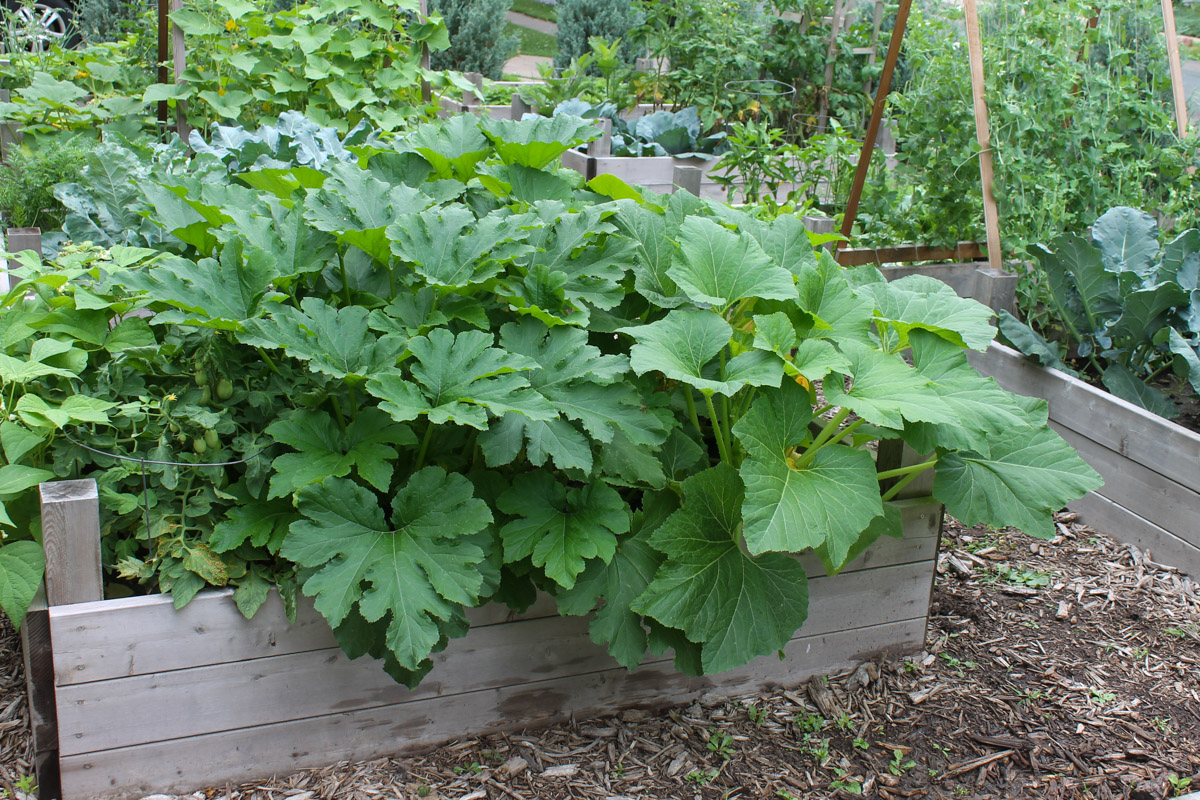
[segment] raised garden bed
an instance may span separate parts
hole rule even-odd
[[[244,620],[225,591],[205,591],[179,612],[164,595],[34,607],[23,629],[42,799],[129,798],[280,774],[306,767],[422,750],[459,737],[524,728],[634,708],[680,704],[706,693],[731,694],[769,687],[788,687],[876,656],[914,651],[922,645],[927,623],[942,507],[930,498],[895,501],[903,513],[905,538],[879,540],[836,578],[826,578],[816,558],[802,559],[812,577],[809,620],[779,657],[769,655],[727,673],[690,678],[676,671],[667,655],[649,656],[638,670],[628,673],[588,637],[586,617],[557,617],[552,599],[544,597],[522,616],[493,605],[472,612],[472,632],[435,657],[435,670],[416,691],[397,685],[370,658],[351,662],[336,645],[324,618],[305,605],[295,626],[288,624],[277,596],[273,596],[252,621]],[[93,482],[44,485],[43,506],[52,541],[87,549],[95,546],[71,534],[95,535]],[[53,596],[59,562],[52,542],[46,578]]]
[[[1200,569],[1200,438],[1197,434],[1064,373],[1033,364],[1017,351],[994,342],[986,353],[970,353],[971,363],[984,374],[993,376],[1007,390],[1048,400],[1051,426],[1105,479],[1105,486],[1068,505],[1085,521],[1152,552],[1156,559],[1195,573]]]

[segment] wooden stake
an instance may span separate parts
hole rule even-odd
[[[94,479],[44,483],[40,485],[43,545],[46,556],[45,580],[47,601],[50,607],[103,600],[103,582],[101,560],[98,490]]]
[[[169,0],[157,0],[157,23],[158,27],[157,56],[158,64],[157,83],[167,84],[169,80],[167,63],[169,56],[168,38],[169,34]],[[158,101],[157,114],[161,132],[165,132],[168,116],[167,100]]]
[[[186,68],[186,47],[184,33],[180,27],[172,21],[171,26],[171,40],[173,61],[174,81],[177,85],[182,83],[182,76]],[[176,100],[176,130],[181,139],[186,143],[190,135],[190,127],[187,122],[187,102],[183,100]],[[172,13],[183,9],[183,0],[170,0],[170,7]]]
[[[877,59],[879,41],[884,10],[884,4],[883,0],[876,0],[874,10],[873,30],[870,45],[870,50],[867,63],[868,67],[872,67],[875,63]],[[871,94],[871,79],[868,77],[865,81],[864,90],[867,94]]]
[[[1002,255],[998,219],[998,207],[995,199],[993,163],[987,107],[983,55],[976,0],[963,0],[968,45],[973,104],[977,137],[980,148],[979,160],[989,264],[996,271],[1002,271]]]
[[[871,116],[860,155],[847,204],[841,231],[842,235],[848,237],[853,227],[875,144],[879,131],[893,75],[898,58],[911,6],[911,0],[900,0],[895,23],[876,94]],[[835,242],[834,247],[835,251],[841,246],[842,242]]]
[[[420,65],[422,70],[430,70],[430,51],[426,42],[422,42],[421,48],[421,56]],[[432,96],[431,85],[422,74],[421,85],[421,93],[423,102],[430,103]],[[419,12],[422,23],[428,22],[428,0],[419,0]]]
[[[1173,10],[1172,0],[1162,0],[1162,7],[1170,74],[1178,135],[1182,138],[1187,137],[1188,127],[1188,112],[1184,90],[1180,54]]]
[[[836,48],[841,26],[846,12],[844,0],[835,0],[832,14],[831,31],[828,45],[825,75],[820,100],[817,129],[819,133],[824,133],[829,111],[829,96],[832,90],[834,77]]]

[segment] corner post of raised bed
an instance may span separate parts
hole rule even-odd
[[[99,518],[98,488],[94,479],[42,483],[40,487],[43,548],[46,554],[45,582],[47,602],[50,607],[102,600],[103,596]]]
[[[464,105],[471,106],[483,104],[483,74],[476,72],[464,73],[464,78],[475,87],[473,90],[464,90],[462,96],[462,101]]]
[[[683,190],[697,197],[700,195],[703,172],[702,168],[690,166],[674,166],[672,176],[673,191]]]
[[[531,108],[520,96],[518,92],[512,93],[511,108],[511,116],[514,121],[519,121],[523,118],[525,114],[530,113]]]
[[[995,312],[1006,311],[1010,313],[1015,313],[1016,307],[1016,292],[1018,276],[1014,274],[996,270],[989,266],[977,268],[974,278],[974,285],[971,296],[979,302],[989,307]]]
[[[431,53],[427,42],[422,41],[421,46],[420,66],[423,72],[420,84],[422,102],[427,103],[431,102],[432,96],[432,86],[423,74],[431,69]],[[428,0],[419,0],[418,11],[422,23],[428,22]]]
[[[599,118],[594,121],[595,126],[601,131],[602,135],[588,144],[587,152],[588,156],[595,157],[607,157],[611,155],[612,133],[612,121],[607,118]]]
[[[30,228],[10,228],[5,231],[5,248],[9,253],[15,254],[26,251],[33,251],[40,257],[42,253],[42,243],[40,227]],[[0,271],[0,291],[7,292],[11,287],[8,272],[15,269],[19,266],[19,262],[14,259],[7,259],[6,270]]]
[[[21,140],[19,124],[0,120],[0,163],[4,163],[9,155]],[[10,90],[0,88],[0,102],[7,102],[11,100]],[[9,62],[0,60],[0,66],[7,66]]]

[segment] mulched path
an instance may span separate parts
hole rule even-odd
[[[1050,543],[947,521],[926,649],[910,658],[864,665],[849,675],[813,680],[799,689],[727,701],[711,697],[661,715],[631,710],[614,717],[544,730],[458,742],[420,757],[338,765],[265,782],[208,788],[204,797],[249,800],[420,798],[427,800],[525,800],[557,798],[612,800],[663,798],[813,800],[820,798],[1056,798],[1158,800],[1200,786],[1200,589],[1194,580],[1074,521],[1073,514],[1059,515],[1059,538]],[[8,789],[28,770],[29,754],[18,642],[10,628],[0,628],[0,787]]]

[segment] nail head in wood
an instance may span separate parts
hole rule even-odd
[[[40,485],[43,544],[46,555],[45,581],[48,605],[55,606],[103,600],[103,590],[100,539],[98,491],[96,482],[90,479],[44,483]]]

